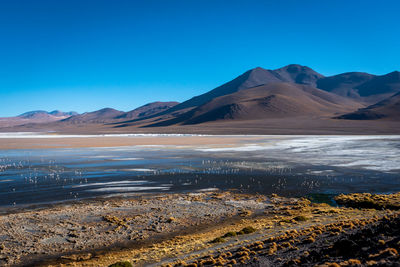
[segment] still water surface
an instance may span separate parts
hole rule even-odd
[[[247,192],[274,193],[290,196],[297,196],[313,193],[335,194],[345,192],[368,192],[379,193],[400,191],[400,136],[261,136],[255,140],[224,145],[204,146],[178,146],[166,145],[96,148],[63,148],[20,150],[0,150],[0,206],[35,204],[103,196],[126,195],[160,192],[185,192],[206,191],[220,189],[236,189]]]

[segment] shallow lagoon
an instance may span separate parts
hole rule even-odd
[[[235,189],[248,192],[273,193],[290,196],[298,196],[312,193],[335,194],[343,192],[370,192],[379,193],[400,191],[400,136],[257,136],[255,140],[215,145],[147,145],[123,147],[69,148],[59,148],[19,150],[0,150],[0,206],[46,203],[102,196],[129,195],[141,193],[168,192],[189,192],[222,189]]]

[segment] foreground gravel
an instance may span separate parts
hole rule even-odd
[[[167,238],[175,233],[188,231],[192,228],[199,228],[203,225],[212,225],[233,217],[265,209],[269,204],[265,202],[265,198],[227,193],[222,194],[209,192],[205,193],[151,195],[151,197],[145,195],[131,199],[103,199],[45,207],[33,209],[15,210],[8,214],[0,216],[0,266],[6,266],[29,265],[42,262],[48,259],[79,260],[93,257],[96,251],[112,247],[126,247],[143,244],[147,242]],[[78,256],[73,252],[80,252]]]

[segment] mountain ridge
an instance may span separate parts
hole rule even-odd
[[[191,98],[172,108],[170,111],[176,111],[182,109],[191,108],[205,103],[213,98],[223,95],[229,94],[261,85],[274,82],[287,82],[295,80],[304,82],[309,78],[311,81],[313,76],[323,77],[323,75],[316,72],[310,68],[296,64],[291,64],[275,70],[270,70],[259,67],[251,69],[243,73],[232,80],[205,93]],[[293,75],[296,75],[294,79]]]
[[[67,113],[57,110],[49,112],[39,110],[21,114],[25,118],[17,118],[22,123],[30,123],[39,124],[44,128],[61,129],[65,126],[72,127],[77,124],[81,127],[89,124],[112,128],[141,127],[159,127],[179,125],[190,125],[214,122],[276,119],[294,118],[302,116],[310,120],[319,119],[365,120],[368,116],[376,120],[384,118],[396,120],[400,120],[391,109],[397,109],[396,99],[390,98],[400,92],[400,72],[395,71],[382,75],[375,75],[363,72],[350,72],[329,76],[325,76],[306,66],[295,64],[291,64],[277,69],[266,69],[259,67],[248,70],[231,80],[211,90],[180,103],[172,101],[168,102],[155,102],[149,103],[127,112],[106,108],[81,114]],[[39,116],[51,116],[52,120],[45,120]],[[35,115],[38,119],[30,120]],[[357,117],[357,114],[365,114]]]
[[[158,115],[165,115],[173,113],[185,113],[194,108],[212,100],[214,98],[254,87],[271,83],[282,82],[288,82],[296,84],[305,84],[343,97],[350,98],[365,105],[371,105],[386,98],[396,92],[400,92],[400,77],[396,71],[383,75],[375,75],[362,72],[349,72],[326,77],[319,73],[308,67],[297,64],[290,64],[281,68],[270,70],[258,67],[248,70],[235,78],[215,88],[200,95],[191,98]],[[392,77],[388,80],[387,76]]]
[[[400,92],[375,104],[369,106],[365,108],[360,109],[354,112],[348,113],[338,117],[338,119],[357,120],[368,120],[387,119],[391,119],[400,120]]]
[[[78,115],[78,113],[73,111],[65,112],[58,110],[56,110],[49,112],[42,110],[33,110],[35,111],[31,111],[23,113],[15,117],[26,118],[34,118],[35,116],[46,115],[51,115],[57,117],[62,117]]]
[[[218,97],[208,102],[169,120],[148,125],[149,127],[168,126],[178,123],[186,124],[195,124],[227,119],[232,120],[238,119],[243,120],[269,118],[292,117],[308,115],[323,115],[328,116],[337,112],[351,111],[353,107],[361,107],[362,105],[355,102],[310,86],[305,84],[302,85],[283,82],[257,86],[249,89]]]

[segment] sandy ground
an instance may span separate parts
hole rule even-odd
[[[25,149],[48,148],[66,148],[89,147],[115,147],[124,146],[147,145],[172,145],[179,146],[202,145],[217,145],[236,144],[240,142],[252,141],[260,139],[260,137],[254,136],[163,136],[129,136],[117,137],[109,136],[87,137],[72,137],[54,138],[58,135],[53,135],[53,137],[45,138],[0,138],[0,149]]]
[[[190,134],[237,135],[294,135],[329,134],[333,135],[344,134],[400,134],[400,121],[383,119],[379,120],[345,120],[317,117],[294,117],[290,118],[269,118],[253,120],[224,120],[194,125],[176,125],[165,127],[145,127],[155,121],[149,120],[139,121],[122,125],[113,123],[89,123],[61,125],[55,124],[30,124],[16,127],[0,128],[0,132],[32,132],[51,131],[59,133],[78,134],[101,134],[141,133]],[[128,126],[120,127],[127,124]]]

